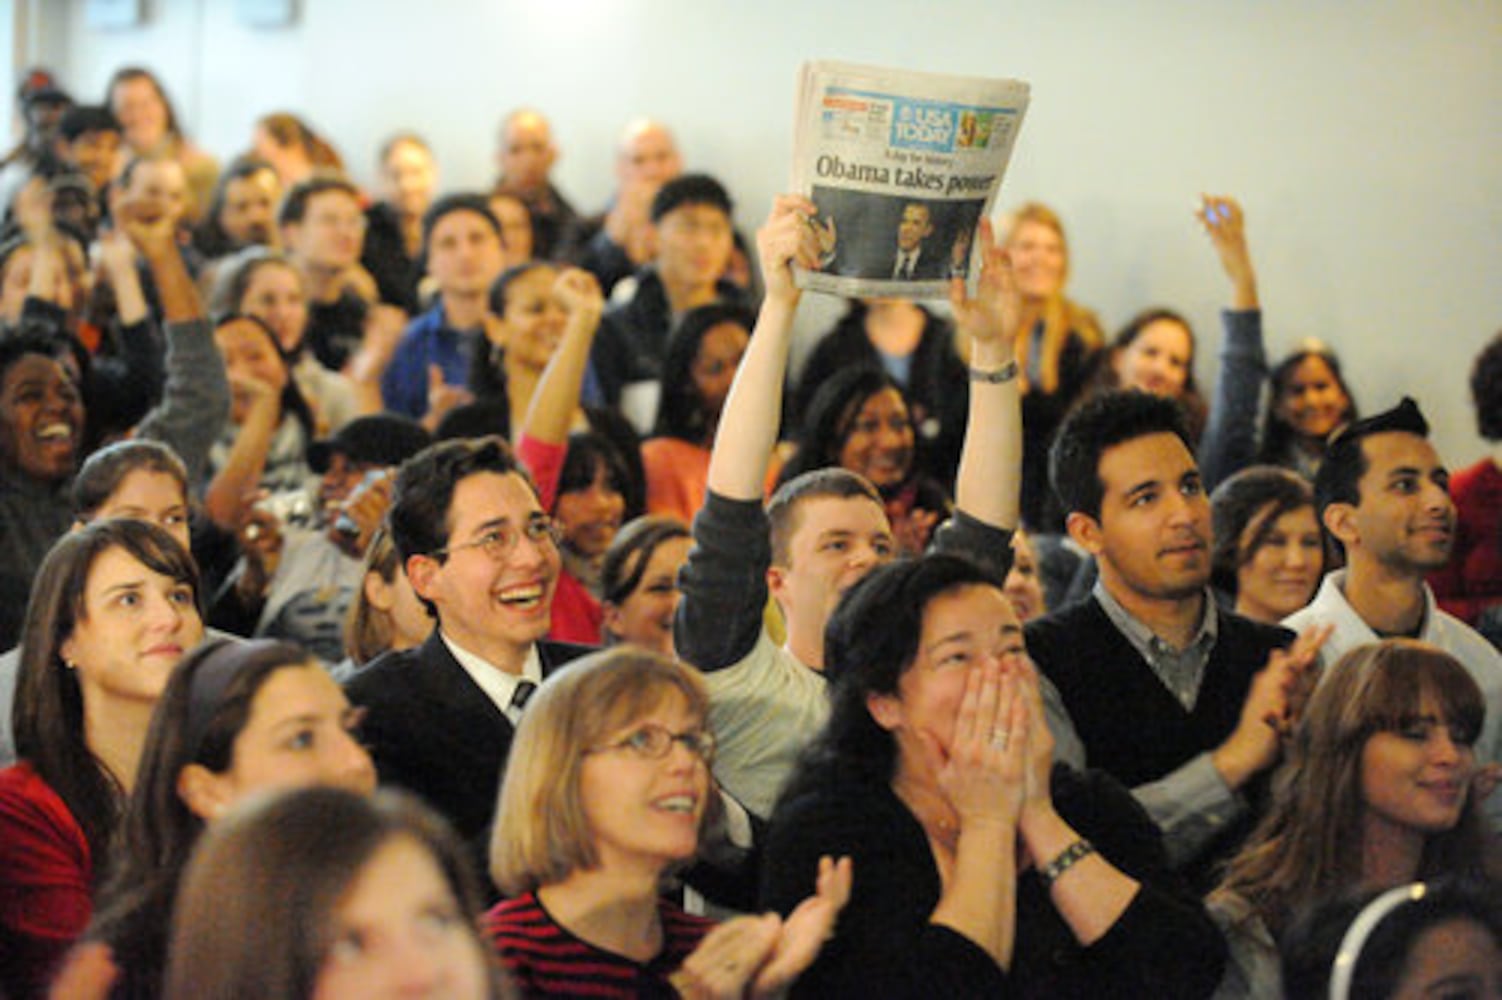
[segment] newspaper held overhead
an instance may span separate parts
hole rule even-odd
[[[980,219],[990,213],[1029,101],[1029,85],[1022,81],[941,75],[822,61],[805,64],[801,72],[794,149],[793,190],[809,196],[819,210],[814,220],[822,250],[819,271],[797,271],[799,287],[851,297],[945,298],[951,277],[973,278],[974,243]]]

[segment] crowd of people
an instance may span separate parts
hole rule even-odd
[[[855,300],[794,371],[795,270],[829,262],[817,204],[779,195],[752,241],[737,233],[722,180],[686,170],[669,127],[640,119],[620,132],[613,196],[597,216],[579,214],[550,179],[557,151],[544,115],[520,108],[500,121],[493,188],[447,192],[421,135],[397,131],[377,151],[379,189],[355,186],[331,138],[289,112],[268,112],[224,166],[188,139],[155,75],[127,66],[95,104],[77,103],[44,71],[28,75],[19,95],[27,132],[0,177],[0,690],[0,997],[743,996],[1303,997],[1502,996],[1502,466],[1502,449],[1452,477],[1413,398],[1360,413],[1333,346],[1310,340],[1270,367],[1246,217],[1234,197],[1203,195],[1196,221],[1228,280],[1219,356],[1208,364],[1181,312],[1149,304],[1114,335],[1067,291],[1071,252],[1058,214],[1033,202],[979,226],[973,281],[952,280],[948,303]],[[1481,439],[1502,441],[1502,333],[1481,349],[1469,381]]]

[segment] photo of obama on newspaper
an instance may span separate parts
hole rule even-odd
[[[822,273],[874,281],[937,281],[968,277],[972,242],[986,203],[985,198],[959,201],[930,200],[815,185],[811,196],[819,212],[812,223],[819,232]]]

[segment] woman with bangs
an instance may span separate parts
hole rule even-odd
[[[208,824],[251,795],[275,788],[323,785],[368,795],[376,789],[375,767],[354,734],[358,718],[336,682],[298,645],[268,640],[245,643],[226,640],[204,645],[177,665],[155,710],[140,763],[139,776],[123,820],[117,871],[105,887],[86,939],[107,944],[120,974],[113,997],[155,997],[161,995],[172,904],[193,847]]]
[[[1473,748],[1487,708],[1475,683],[1457,660],[1435,647],[1408,639],[1392,639],[1353,649],[1332,666],[1306,707],[1275,783],[1275,798],[1270,811],[1232,862],[1208,904],[1230,943],[1231,958],[1217,998],[1282,996],[1277,946],[1297,914],[1321,899],[1355,889],[1382,889],[1441,876],[1480,877],[1485,874],[1484,832],[1475,806],[1484,793]]]
[[[1309,604],[1323,576],[1326,557],[1320,525],[1315,511],[1313,491],[1308,482],[1288,469],[1259,465],[1243,469],[1218,486],[1211,496],[1212,530],[1212,583],[1218,600],[1252,620],[1275,624]]]
[[[96,887],[105,879],[125,800],[137,783],[139,762],[153,708],[180,658],[203,637],[197,569],[185,549],[163,529],[141,521],[108,518],[67,535],[53,547],[38,574],[27,611],[13,721],[19,763],[0,772],[0,978],[13,999],[42,996],[55,965],[88,923]]]
[[[485,927],[511,977],[528,997],[549,996],[766,996],[785,986],[813,960],[849,894],[850,862],[821,859],[815,892],[783,921],[774,915],[737,918],[722,924],[688,914],[662,896],[664,877],[692,860],[719,800],[709,770],[715,741],[706,727],[708,697],[702,681],[690,669],[647,651],[623,647],[584,657],[548,679],[530,701],[514,742],[500,794],[491,846],[491,876],[509,899],[489,911]]]

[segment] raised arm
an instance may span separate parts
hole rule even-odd
[[[962,280],[951,280],[951,302],[958,328],[971,341],[969,411],[956,482],[956,508],[990,526],[1013,531],[1018,523],[1022,445],[1019,388],[1013,350],[1023,308],[1006,251],[996,244],[989,219],[980,224],[985,256],[976,297],[966,298]]]
[[[563,272],[555,282],[554,293],[565,307],[568,317],[558,346],[539,379],[517,439],[517,454],[532,472],[543,508],[550,509],[556,499],[558,479],[562,469],[567,440],[573,416],[579,405],[580,393],[603,308],[603,300],[596,278],[587,272],[572,268]]]
[[[580,392],[590,358],[590,352],[603,313],[603,298],[597,281],[590,273],[577,268],[569,268],[557,277],[553,292],[566,311],[567,318],[558,346],[541,375],[524,419],[522,434],[547,444],[562,444],[566,442],[574,414],[579,404]]]
[[[165,366],[166,375],[161,402],[143,420],[138,429],[138,435],[163,441],[175,450],[188,468],[190,484],[202,481],[209,451],[227,419],[230,406],[230,390],[223,362],[215,346],[196,286],[183,260],[169,219],[145,217],[137,201],[126,199],[116,205],[116,222],[147,262],[162,305],[167,346]],[[231,526],[236,522],[221,520],[221,524]]]
[[[1267,370],[1256,278],[1245,234],[1243,209],[1230,197],[1205,195],[1196,214],[1209,237],[1230,283],[1230,303],[1222,313],[1223,334],[1218,378],[1206,428],[1198,450],[1199,466],[1208,490],[1254,460],[1258,406]]]
[[[776,441],[794,317],[801,294],[793,284],[792,263],[811,268],[817,263],[817,240],[808,221],[816,210],[806,198],[787,195],[777,197],[771,215],[756,236],[767,289],[752,336],[725,403],[714,442],[707,478],[709,490],[727,500],[761,500],[769,459]]]

